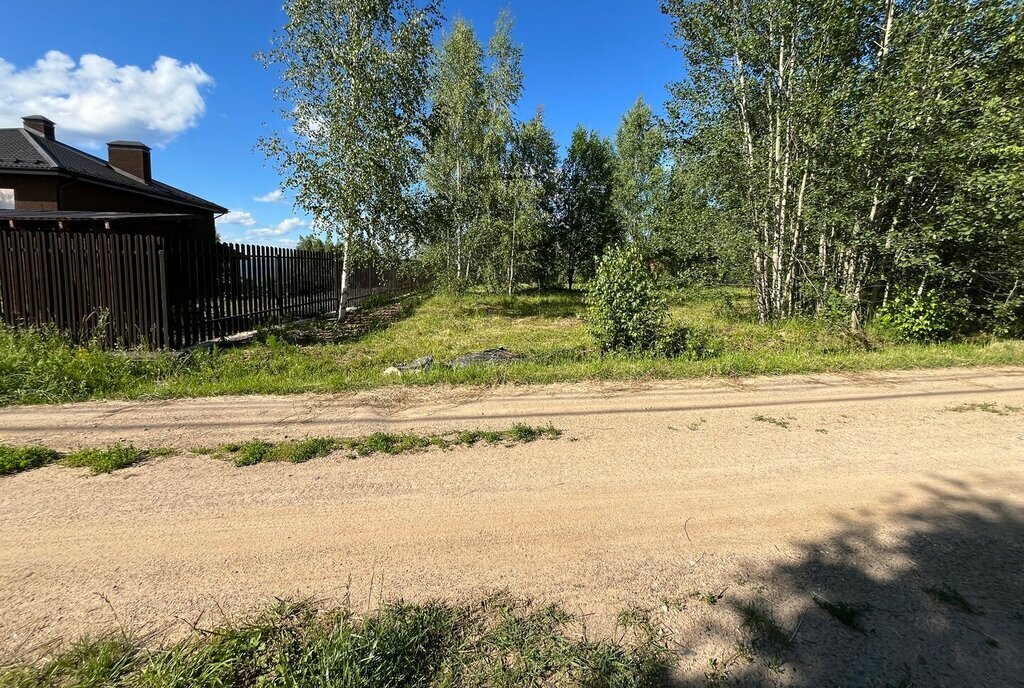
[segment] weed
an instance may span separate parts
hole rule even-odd
[[[59,454],[51,449],[40,447],[27,447],[19,448],[0,445],[0,476],[9,475],[42,467],[58,460]]]
[[[773,425],[784,429],[788,429],[791,426],[789,421],[769,416],[762,415],[758,415],[753,418],[754,421]]]
[[[232,448],[225,447],[225,450],[235,454],[234,459],[235,466],[242,467],[252,466],[267,461],[271,458],[274,450],[274,445],[262,440],[254,440],[241,445],[231,445]]]
[[[724,598],[726,590],[723,590],[717,593],[706,591],[708,592],[695,591],[691,593],[691,597],[701,600],[710,606],[715,606]]]
[[[923,589],[926,593],[937,601],[957,609],[969,615],[978,615],[979,613],[959,591],[944,584],[940,586],[933,586]]]
[[[273,460],[298,464],[305,463],[314,459],[328,456],[338,448],[338,441],[332,438],[310,438],[301,441],[281,443],[275,447]]]
[[[855,605],[847,603],[843,601],[833,602],[824,599],[816,595],[811,597],[816,605],[841,623],[863,634],[865,632],[860,623],[860,621],[864,614],[870,611],[871,607],[867,605]]]
[[[0,686],[21,688],[49,686],[326,686],[486,686],[575,685],[653,688],[668,662],[668,650],[652,630],[615,642],[589,639],[578,631],[576,620],[559,608],[504,598],[468,605],[431,602],[420,604],[388,603],[366,616],[358,616],[349,609],[321,609],[310,603],[280,602],[252,619],[211,629],[153,651],[123,636],[83,641],[43,664],[0,671]]]
[[[771,610],[755,602],[746,602],[740,604],[738,608],[742,618],[741,628],[750,633],[756,643],[764,644],[778,648],[789,647],[792,643],[791,636],[776,620]]]
[[[951,412],[959,413],[978,412],[988,413],[1000,416],[1009,416],[1018,413],[1022,411],[1021,407],[1009,406],[1005,406],[989,402],[980,402],[976,403],[965,403],[957,406],[949,407],[945,410]]]
[[[243,444],[231,444],[222,446],[219,452],[229,454],[237,466],[249,466],[266,462],[280,462],[301,463],[325,456],[342,449],[353,452],[356,457],[367,457],[375,455],[395,455],[423,451],[430,448],[449,449],[458,446],[473,446],[481,442],[493,445],[504,443],[512,444],[533,442],[540,438],[555,439],[563,434],[552,425],[540,428],[519,424],[506,431],[491,431],[475,430],[436,435],[398,434],[381,432],[362,437],[336,438],[327,437],[306,439],[301,441],[288,441],[275,444],[259,440]]]
[[[663,596],[660,601],[662,610],[666,612],[672,611],[677,612],[683,612],[687,607],[687,603],[683,598],[671,596]]]
[[[689,423],[687,427],[690,431],[695,432],[699,430],[707,421],[703,418],[702,418],[697,421]]]
[[[69,467],[90,469],[93,475],[105,474],[124,469],[134,465],[149,457],[149,453],[135,448],[134,446],[118,443],[105,449],[86,449],[68,454],[61,459],[62,463]]]

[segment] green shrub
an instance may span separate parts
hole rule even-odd
[[[0,476],[13,474],[42,467],[57,460],[59,456],[55,451],[41,447],[31,447],[17,448],[0,445]]]
[[[965,299],[949,294],[936,291],[929,291],[920,296],[913,294],[899,294],[878,312],[875,320],[882,328],[891,332],[901,340],[914,342],[932,342],[947,341],[965,333],[969,325],[969,304]]]
[[[639,250],[634,246],[611,248],[602,259],[589,296],[589,322],[591,331],[602,352],[657,353],[664,340],[668,310],[668,306],[659,289],[655,277],[645,262]]]
[[[62,461],[66,466],[80,468],[89,468],[94,475],[109,473],[129,467],[141,461],[147,457],[146,453],[130,445],[123,445],[119,443],[105,449],[88,449],[68,454]]]
[[[1004,338],[1024,339],[1024,295],[1007,301],[1000,304],[993,310],[991,330],[994,335]]]

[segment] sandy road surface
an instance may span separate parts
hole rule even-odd
[[[619,609],[635,603],[656,609],[680,654],[678,678],[702,681],[712,657],[741,685],[897,685],[906,677],[926,686],[1024,686],[1024,413],[1004,407],[1024,407],[1024,368],[670,383],[469,389],[401,389],[354,395],[188,400],[0,409],[0,440],[70,448],[126,440],[142,446],[197,447],[232,441],[395,430],[502,429],[517,421],[556,424],[567,436],[510,449],[487,447],[353,461],[339,455],[304,465],[265,465],[244,469],[184,453],[100,478],[57,466],[0,480],[0,651],[30,651],[47,638],[100,630],[114,621],[180,633],[184,619],[238,612],[272,596],[369,599],[387,597],[463,599],[497,589],[558,601],[587,615],[597,632],[608,632]],[[742,604],[751,600],[771,609],[796,640],[788,651],[756,643],[747,658],[736,652]],[[840,625],[814,605],[812,596],[870,606],[861,633]],[[924,590],[938,586],[957,590],[977,609],[975,616],[941,604]],[[965,404],[995,404],[1005,415],[978,410],[949,410]],[[725,591],[715,606],[703,597]]]

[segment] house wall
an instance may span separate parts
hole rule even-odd
[[[180,225],[181,229],[176,230],[176,235],[191,239],[212,240],[216,237],[215,220],[212,212],[186,205],[134,193],[130,191],[111,188],[82,181],[50,176],[6,174],[0,176],[0,187],[15,189],[15,209],[30,211],[70,211],[164,213],[186,214],[195,216],[195,221]]]

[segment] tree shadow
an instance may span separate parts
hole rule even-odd
[[[723,638],[734,637],[736,651],[710,659],[703,678],[675,679],[670,685],[901,687],[1024,686],[1024,510],[1012,501],[982,493],[963,481],[937,477],[915,487],[914,507],[899,508],[910,496],[898,494],[886,508],[896,507],[884,516],[866,513],[840,518],[837,535],[826,540],[799,543],[799,556],[754,574],[768,592],[768,608],[783,612],[782,638],[767,630],[725,623],[711,630]],[[732,600],[734,610],[746,602]]]
[[[299,346],[310,346],[320,344],[338,344],[358,342],[369,335],[386,329],[400,322],[415,316],[423,302],[422,297],[413,296],[377,305],[369,304],[349,314],[341,322],[331,318],[322,318],[300,322],[283,324],[260,333],[259,340],[265,344],[271,336],[289,344]]]

